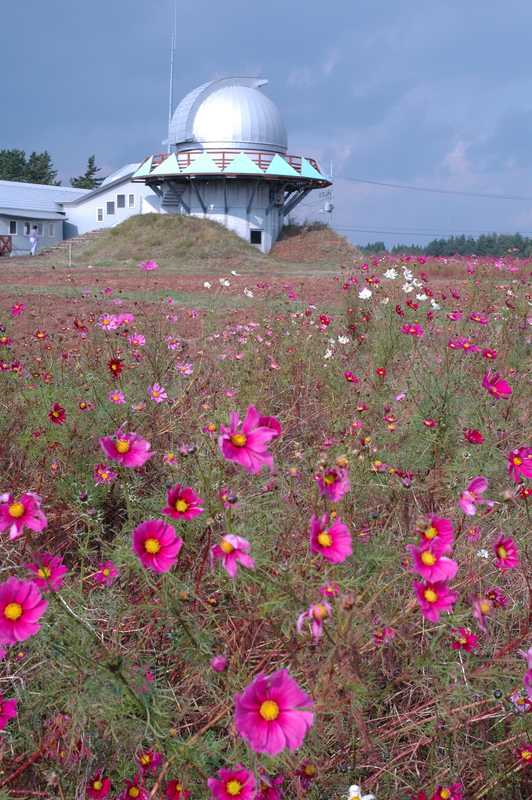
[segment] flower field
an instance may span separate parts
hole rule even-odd
[[[286,262],[285,272],[241,258],[232,270],[223,262],[181,277],[154,254],[126,270],[108,266],[36,269],[30,281],[11,266],[0,302],[0,799],[21,798],[176,800],[320,800],[374,798],[378,800],[525,800],[530,794],[532,683],[530,505],[530,263],[511,259],[349,258],[327,269]]]

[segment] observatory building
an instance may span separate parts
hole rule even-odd
[[[149,156],[132,175],[131,181],[143,184],[158,196],[158,210],[162,213],[186,214],[211,219],[222,224],[267,254],[279,235],[284,219],[313,189],[328,187],[332,182],[321,171],[315,159],[298,155],[288,155],[287,133],[279,109],[261,89],[268,82],[262,78],[230,77],[208,82],[198,87],[185,96],[176,109],[169,126],[169,153]]]

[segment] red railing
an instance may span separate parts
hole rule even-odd
[[[224,170],[242,151],[239,149],[212,149],[204,150],[196,149],[177,153],[175,154],[181,169],[187,168],[197,156],[203,153],[207,153],[213,160],[219,169]],[[266,171],[275,155],[275,153],[255,150],[245,150],[243,151],[261,170]],[[291,166],[298,172],[301,173],[302,160],[301,156],[279,154]],[[168,156],[167,152],[163,154],[157,154],[153,156],[152,167],[158,167]],[[308,162],[321,174],[321,172],[317,161],[310,157],[305,157]]]

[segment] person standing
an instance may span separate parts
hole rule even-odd
[[[30,237],[29,242],[30,240],[30,254],[35,257],[39,239],[39,233],[38,228],[35,224],[31,230]]]

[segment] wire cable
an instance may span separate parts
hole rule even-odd
[[[532,202],[532,197],[527,196],[504,194],[474,192],[458,190],[454,190],[431,187],[424,187],[405,184],[399,184],[359,178],[344,176],[336,176],[336,180],[343,180],[356,183],[368,184],[385,188],[450,195],[481,198]]]

